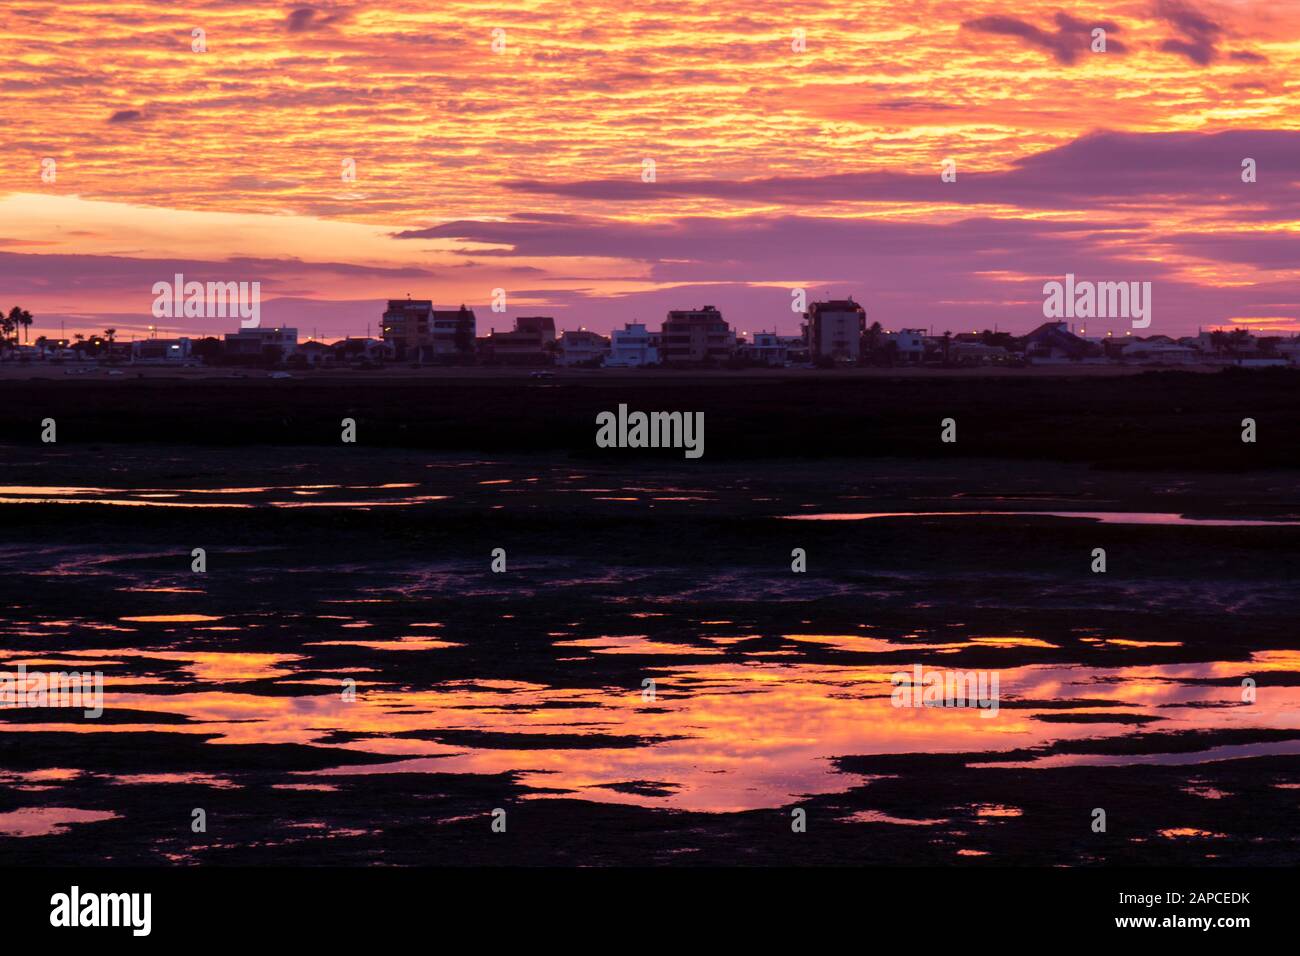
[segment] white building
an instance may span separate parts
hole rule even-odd
[[[754,334],[752,342],[744,344],[741,352],[757,364],[778,367],[782,367],[788,364],[790,350],[786,340],[774,332],[759,332]]]
[[[889,332],[884,335],[885,341],[894,343],[900,362],[920,364],[923,360],[925,353],[925,341],[928,333],[923,329],[902,329],[897,332]]]
[[[805,330],[811,357],[815,360],[820,358],[841,361],[855,362],[861,357],[861,340],[865,329],[866,315],[862,306],[850,298],[845,300],[835,300],[812,303],[805,314]]]
[[[645,325],[640,323],[628,323],[623,330],[614,330],[611,335],[611,350],[605,361],[606,367],[637,367],[659,363],[658,350],[654,343],[654,338]]]

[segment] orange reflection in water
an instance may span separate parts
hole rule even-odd
[[[62,807],[31,807],[0,813],[0,835],[14,837],[33,837],[59,834],[66,832],[70,825],[116,819],[119,815],[111,811],[90,810]]]
[[[215,616],[199,614],[163,614],[155,615],[123,616],[119,620],[136,623],[197,623],[221,620],[221,616]]]
[[[817,513],[778,516],[785,520],[807,521],[861,521],[888,518],[959,518],[973,516],[1018,517],[1047,517],[1086,520],[1104,524],[1130,524],[1172,526],[1229,527],[1297,526],[1300,521],[1281,519],[1225,519],[1197,518],[1175,513],[1136,512],[1000,511],[976,510],[978,511],[856,512]]]
[[[1279,692],[1268,704],[1248,709],[1197,705],[1234,702],[1239,689],[1183,682],[1250,669],[1239,663],[1137,668],[1089,668],[1078,666],[1032,666],[999,670],[1003,698],[1043,702],[1045,707],[1002,708],[992,720],[969,708],[895,708],[890,701],[890,673],[882,669],[781,663],[719,664],[657,669],[658,698],[643,705],[638,694],[602,692],[599,696],[524,685],[399,697],[402,706],[431,710],[429,715],[391,714],[382,722],[390,729],[415,723],[499,733],[558,734],[589,725],[595,731],[648,738],[649,746],[583,749],[476,748],[406,740],[362,743],[363,749],[423,755],[395,765],[340,769],[331,773],[390,771],[521,772],[524,783],[575,790],[593,799],[714,811],[780,806],[809,793],[837,792],[860,780],[833,770],[830,759],[838,755],[921,752],[994,752],[1107,735],[1099,723],[1050,723],[1035,719],[1039,714],[1061,714],[1060,699],[1098,701],[1071,713],[1159,716],[1172,730],[1278,726],[1286,710],[1300,704],[1300,689]],[[676,788],[669,797],[601,790],[601,786],[627,781],[659,781]],[[534,706],[557,699],[586,705],[562,710],[563,718]],[[494,705],[525,704],[522,712]],[[1267,746],[1284,752],[1286,743]],[[393,699],[381,692],[372,700]]]
[[[571,688],[508,680],[454,680],[424,688],[400,689],[359,680],[356,701],[344,700],[338,679],[314,674],[296,677],[302,655],[173,651],[71,653],[67,657],[176,660],[196,684],[279,678],[320,687],[321,693],[264,695],[198,687],[164,695],[136,691],[140,678],[106,676],[105,708],[188,715],[190,724],[117,723],[73,729],[103,732],[153,730],[217,735],[212,745],[297,743],[368,752],[392,758],[388,763],[333,768],[299,775],[306,784],[345,774],[407,772],[516,773],[522,783],[595,800],[707,811],[734,811],[787,805],[808,794],[841,792],[870,778],[836,771],[836,756],[908,753],[989,753],[1132,733],[1129,725],[1059,721],[1061,716],[1156,717],[1143,732],[1300,726],[1300,687],[1272,687],[1253,704],[1241,705],[1241,677],[1296,668],[1300,652],[1264,652],[1249,661],[1102,668],[1079,665],[1028,665],[998,669],[1002,705],[991,719],[981,708],[894,707],[892,673],[911,668],[865,663],[823,665],[794,659],[680,660],[681,647],[634,636],[560,642],[592,654],[629,648],[674,655],[673,662],[643,668],[657,685],[654,700],[643,700],[640,687]],[[1194,762],[1233,748],[1212,748],[1202,753],[1129,755],[1049,754],[1019,765],[1048,766],[1070,763]],[[1293,752],[1300,743],[1285,741],[1248,746],[1253,753]],[[975,811],[980,819],[1012,815],[1017,809],[990,805]],[[609,789],[630,782],[651,782],[667,793]],[[847,636],[875,650],[878,638]],[[23,724],[12,731],[39,730],[47,724]],[[334,731],[358,738],[332,742]],[[347,673],[360,679],[364,668],[349,668]]]

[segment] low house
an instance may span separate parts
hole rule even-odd
[[[1024,337],[1023,344],[1025,356],[1031,362],[1037,364],[1055,364],[1086,361],[1098,361],[1103,359],[1103,349],[1099,344],[1076,335],[1070,330],[1067,322],[1056,321],[1044,323]]]
[[[540,366],[552,364],[554,352],[555,334],[554,322],[551,317],[518,317],[513,330],[505,332],[493,332],[477,340],[479,355],[484,363],[515,366]]]
[[[606,367],[638,367],[657,364],[660,360],[657,343],[658,335],[649,331],[645,325],[640,323],[628,323],[623,330],[614,330],[611,334],[610,352],[605,361]]]
[[[560,364],[567,366],[598,366],[602,363],[610,348],[609,340],[597,333],[584,330],[564,331],[559,341]]]
[[[1003,365],[1011,362],[1011,355],[1006,348],[974,341],[954,341],[949,344],[949,361],[954,364],[964,366]]]
[[[262,328],[241,328],[237,333],[225,333],[223,351],[226,357],[237,360],[268,360],[276,362],[284,361],[297,350],[297,328]]]
[[[132,362],[139,364],[183,364],[193,359],[191,338],[186,337],[172,339],[152,338],[131,342]]]
[[[398,352],[398,344],[390,340],[367,337],[349,337],[335,342],[330,346],[333,362],[339,364],[378,364],[395,359]]]
[[[1294,338],[1279,343],[1276,350],[1279,357],[1284,358],[1290,365],[1300,365],[1300,338]]]
[[[776,367],[783,367],[789,363],[790,350],[786,340],[774,333],[760,332],[754,334],[752,342],[743,343],[739,350],[740,356],[752,364]]]
[[[1120,352],[1120,356],[1124,361],[1137,362],[1145,364],[1175,365],[1198,364],[1202,358],[1199,350],[1186,345],[1179,344],[1164,336],[1157,336],[1149,339],[1129,339]]]
[[[889,331],[883,336],[885,343],[885,349],[892,354],[895,360],[901,364],[921,364],[925,357],[927,336],[924,329],[905,328],[895,332]]]
[[[334,357],[334,351],[328,344],[315,340],[309,340],[298,347],[296,358],[298,361],[294,364],[300,364],[306,367],[317,367],[330,364]]]

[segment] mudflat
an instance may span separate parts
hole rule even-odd
[[[322,863],[1155,864],[1294,865],[1300,855],[1292,821],[1300,795],[1300,651],[1295,634],[1300,566],[1300,471],[1244,457],[1229,471],[1207,465],[1267,448],[1294,409],[1281,393],[1290,379],[1268,375],[1249,389],[1206,394],[1176,377],[1142,385],[1172,397],[1152,415],[1183,437],[1201,428],[1202,444],[1170,456],[1154,440],[1103,439],[1104,424],[1083,413],[1079,444],[1054,434],[1086,391],[1019,402],[999,427],[1027,423],[1015,457],[963,450],[990,396],[958,406],[958,447],[911,455],[906,423],[924,424],[934,445],[945,389],[879,408],[865,396],[795,392],[790,415],[824,437],[900,417],[848,454],[804,455],[802,444],[761,446],[763,389],[747,414],[724,387],[637,396],[638,406],[704,410],[709,436],[705,459],[595,449],[593,408],[619,396],[498,382],[452,400],[425,382],[362,394],[307,394],[296,382],[238,383],[185,433],[168,425],[196,396],[185,386],[135,386],[79,404],[63,385],[5,405],[0,463],[0,653],[6,669],[101,673],[104,714],[28,706],[0,710],[0,858],[12,863]],[[992,719],[969,707],[895,707],[896,676],[917,670],[997,673],[1001,698]],[[59,420],[60,441],[47,446],[13,431],[49,414]],[[1261,442],[1243,449],[1234,425],[1257,403]],[[336,416],[358,408],[358,444],[338,444]],[[552,413],[535,450],[511,447]],[[1112,431],[1123,423],[1125,392],[1109,408]],[[771,427],[791,437],[800,429],[786,415]]]

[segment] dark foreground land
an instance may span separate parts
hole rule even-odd
[[[1300,591],[1300,481],[1295,376],[1256,372],[1246,377],[1169,375],[1083,382],[890,384],[650,387],[389,384],[363,393],[291,382],[220,382],[207,391],[152,383],[34,386],[0,408],[0,604],[0,651],[7,667],[101,670],[106,711],[97,721],[33,708],[0,710],[0,860],[7,863],[1124,864],[1294,865],[1300,858]],[[594,414],[623,402],[640,409],[705,410],[708,438],[703,461],[594,449]],[[892,707],[890,675],[916,666],[999,673],[1003,695],[998,713]],[[59,443],[44,447],[27,436],[44,416],[59,420]],[[337,418],[358,418],[359,445],[338,445]],[[958,445],[938,444],[938,418],[958,418]],[[787,520],[820,513],[891,513],[861,520]],[[1241,444],[1240,419],[1259,421],[1260,442]],[[192,548],[207,548],[207,573],[190,571]],[[791,572],[792,549],[807,551],[808,572]],[[1107,573],[1091,573],[1093,549],[1106,549]],[[505,573],[489,570],[493,548],[509,555]],[[793,809],[806,811],[807,832],[791,832]],[[192,832],[193,809],[206,811],[207,833]],[[344,679],[357,681],[357,701],[340,699]],[[505,834],[490,830],[496,808],[509,818]]]
[[[137,443],[236,446],[338,445],[344,416],[358,423],[358,449],[383,447],[510,454],[552,452],[581,457],[674,457],[673,452],[599,451],[594,442],[596,415],[625,403],[631,410],[704,412],[707,460],[911,457],[948,459],[974,457],[1084,462],[1112,468],[1226,470],[1300,466],[1300,369],[1229,370],[1217,373],[1162,371],[1111,377],[839,377],[832,373],[614,373],[610,376],[574,373],[541,380],[480,370],[441,378],[347,377],[277,380],[268,378],[176,380],[157,378],[0,380],[0,443],[40,445],[41,420],[55,418],[61,443]],[[1242,418],[1255,418],[1260,436],[1253,446],[1240,442]],[[958,423],[957,443],[940,443],[940,421],[951,416]]]

